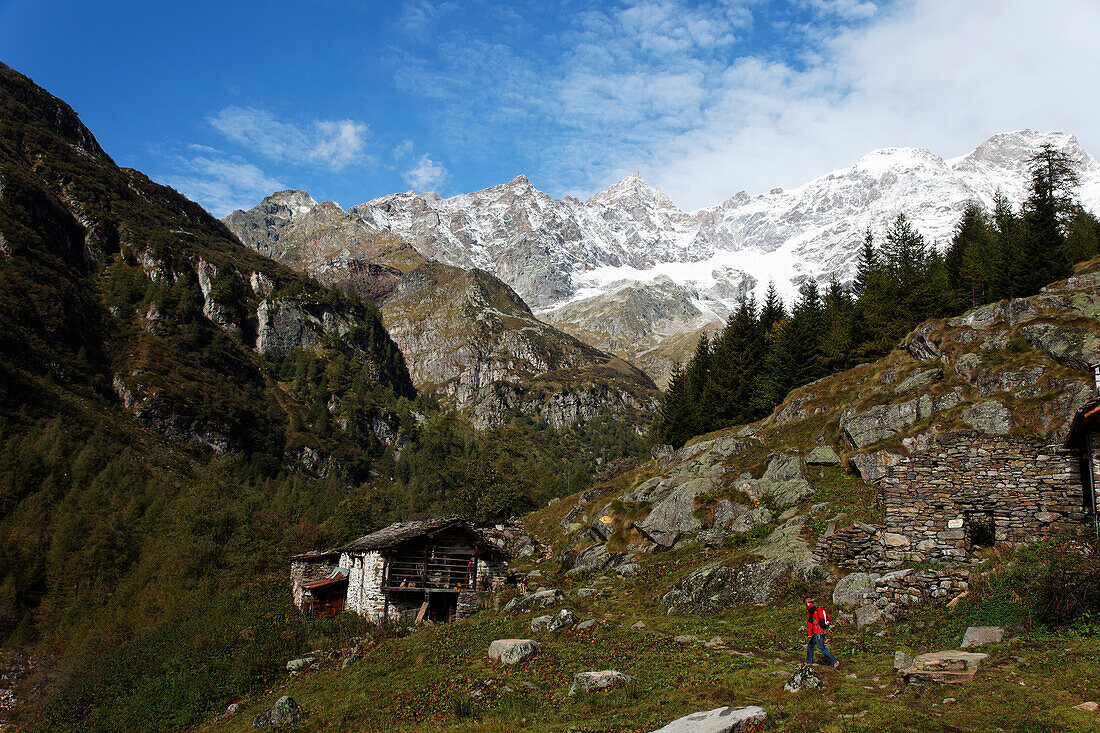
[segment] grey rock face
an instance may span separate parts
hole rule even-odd
[[[805,462],[808,465],[821,465],[827,466],[840,465],[841,459],[831,446],[819,445],[814,448],[806,457]]]
[[[713,490],[715,484],[708,479],[695,479],[680,484],[667,496],[653,507],[648,516],[640,522],[635,523],[635,527],[649,539],[659,545],[670,548],[681,535],[697,531],[702,528],[702,523],[693,515],[695,497]]]
[[[661,598],[671,613],[700,615],[704,616],[717,614],[732,608],[759,603],[765,603],[773,599],[782,579],[799,571],[791,562],[783,560],[767,560],[736,567],[731,567],[714,564],[705,565],[681,580]]]
[[[914,658],[908,654],[902,651],[896,651],[894,655],[894,668],[898,673],[908,671],[913,666]]]
[[[729,526],[730,532],[743,533],[750,531],[757,526],[771,522],[773,517],[773,513],[768,508],[761,506],[745,512],[737,517]]]
[[[499,639],[491,642],[488,652],[489,659],[508,665],[524,662],[541,652],[541,645],[536,641],[529,639]]]
[[[976,429],[986,433],[1002,435],[1008,434],[1012,423],[1011,412],[1002,404],[994,400],[990,400],[970,407],[962,412],[962,420]]]
[[[252,728],[258,728],[286,725],[308,717],[308,713],[295,701],[289,696],[283,696],[268,710],[261,713],[254,718]]]
[[[865,598],[876,596],[875,581],[880,575],[873,573],[852,573],[838,580],[832,596],[833,604],[847,610],[851,610],[861,605]]]
[[[767,721],[767,712],[760,706],[733,707],[725,706],[708,711],[693,713],[678,719],[651,733],[736,733],[763,730]]]
[[[961,644],[961,648],[1002,642],[1004,637],[1004,632],[1002,628],[998,627],[967,627]]]
[[[886,476],[886,468],[903,460],[904,456],[892,451],[881,450],[868,453],[860,453],[849,456],[848,461],[864,481],[870,483],[876,483]]]
[[[256,349],[263,353],[271,352],[284,353],[294,348],[307,349],[318,344],[328,334],[342,335],[350,329],[350,323],[343,317],[320,306],[308,306],[294,299],[287,298],[274,300],[266,299],[259,304],[257,312],[258,323]]]
[[[595,691],[625,686],[632,682],[634,678],[615,670],[583,672],[575,675],[574,680],[569,690],[569,695],[584,694]]]
[[[902,432],[917,422],[922,417],[918,399],[914,399],[903,403],[875,406],[864,412],[854,414],[841,419],[840,426],[844,434],[854,447],[860,448],[885,439]]]
[[[503,609],[501,613],[517,615],[544,608],[554,605],[561,600],[561,592],[555,589],[548,589],[513,598]]]

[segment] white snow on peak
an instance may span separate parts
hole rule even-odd
[[[1100,211],[1100,165],[1067,133],[1018,130],[996,134],[965,155],[944,159],[927,150],[909,147],[882,148],[864,155],[850,167],[836,170],[789,190],[777,189],[751,196],[742,191],[722,203],[693,212],[684,212],[636,172],[582,202],[574,198],[554,199],[534,187],[524,176],[480,191],[445,198],[408,192],[381,197],[352,208],[367,223],[407,238],[427,256],[460,266],[485,268],[502,278],[536,309],[547,309],[611,289],[623,280],[650,284],[662,276],[733,308],[740,293],[752,288],[760,298],[771,280],[788,300],[806,278],[851,280],[863,233],[868,229],[880,235],[899,213],[905,213],[926,239],[944,248],[965,205],[974,199],[989,208],[999,190],[1018,206],[1027,191],[1027,158],[1047,142],[1078,161],[1081,184],[1077,194],[1087,209]]]

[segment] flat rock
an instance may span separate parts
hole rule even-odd
[[[908,681],[923,680],[954,684],[969,682],[977,672],[980,662],[988,658],[989,654],[951,650],[918,655],[909,669],[902,673]]]
[[[316,661],[315,657],[308,656],[301,658],[291,660],[286,663],[286,667],[287,671],[297,671],[305,668]]]
[[[651,733],[747,733],[765,730],[767,718],[766,710],[758,706],[749,706],[736,708],[725,706],[708,711],[693,713],[678,719]]]
[[[541,649],[540,643],[530,639],[499,639],[491,642],[488,651],[489,658],[502,664],[515,664],[523,662],[535,656]]]
[[[998,627],[968,627],[965,631],[961,645],[962,648],[1002,642],[1004,637],[1004,632],[1002,628]]]
[[[775,595],[784,577],[792,567],[787,561],[765,561],[734,567],[711,564],[705,565],[682,579],[660,599],[672,613],[703,615],[715,615],[727,609],[770,601]]]
[[[863,605],[864,599],[877,597],[875,585],[875,580],[879,578],[879,574],[855,572],[843,577],[837,582],[832,597],[833,604],[846,610],[851,610]]]
[[[1100,707],[1097,702],[1091,701],[1087,701],[1074,706],[1074,709],[1093,712],[1097,711]]]
[[[290,696],[284,696],[279,698],[271,708],[261,713],[254,718],[252,727],[257,728],[286,725],[308,717],[308,713]]]
[[[578,673],[575,677],[568,693],[570,697],[579,694],[584,694],[605,689],[609,689],[627,685],[633,681],[633,677],[627,675],[616,670],[603,670]]]
[[[595,619],[587,619],[576,624],[575,629],[577,630],[584,631],[593,628],[597,623]]]

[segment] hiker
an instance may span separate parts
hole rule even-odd
[[[828,615],[825,609],[816,607],[813,599],[808,597],[805,600],[807,611],[808,639],[806,649],[806,665],[814,665],[814,647],[817,646],[832,665],[834,669],[839,668],[840,664],[836,657],[825,647],[824,636],[830,623]]]

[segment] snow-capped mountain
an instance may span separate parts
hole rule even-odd
[[[1026,159],[1046,142],[1064,151],[1080,164],[1080,198],[1088,209],[1100,209],[1100,165],[1067,133],[1023,130],[995,135],[966,155],[945,160],[929,151],[913,148],[886,148],[869,153],[850,167],[821,176],[792,190],[775,189],[752,197],[742,192],[713,207],[684,213],[663,193],[635,174],[582,202],[572,197],[554,199],[536,189],[524,176],[485,190],[444,199],[435,194],[400,193],[379,198],[352,208],[368,223],[406,238],[425,255],[452,264],[489,270],[509,284],[537,310],[543,311],[607,293],[627,281],[649,282],[663,276],[707,299],[721,301],[729,308],[745,289],[763,290],[771,280],[788,297],[805,278],[850,280],[863,231],[881,232],[902,211],[929,240],[945,247],[967,201],[976,200],[989,207],[998,189],[1018,205],[1026,190]]]

